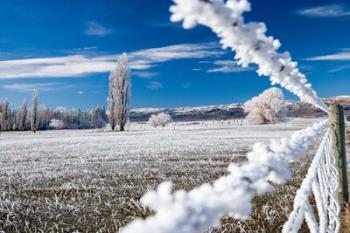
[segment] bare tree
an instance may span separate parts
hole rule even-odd
[[[120,131],[124,131],[126,124],[128,120],[129,111],[130,89],[130,73],[127,54],[123,53],[122,55],[118,57],[117,64],[114,70],[112,70],[109,79],[109,96],[108,100],[109,104],[109,121],[113,131],[116,125],[119,125]]]
[[[11,110],[9,102],[6,99],[5,101],[1,100],[0,103],[0,113],[1,117],[0,124],[0,129],[3,131],[7,131],[11,129],[12,119]]]
[[[248,114],[246,118],[255,124],[261,124],[272,123],[282,117],[282,109],[284,105],[284,97],[281,89],[277,88],[271,88],[266,90],[258,96],[255,97],[248,101],[244,105],[244,109]]]
[[[112,71],[109,77],[109,89],[108,106],[108,116],[109,124],[110,124],[113,131],[115,130],[116,123],[115,120],[115,106],[114,85],[114,77]]]
[[[33,90],[32,97],[32,103],[31,120],[31,130],[35,133],[37,129],[37,124],[38,102],[38,95],[37,90]]]
[[[78,109],[54,108],[54,109],[38,105],[38,96],[36,91],[33,91],[32,98],[32,107],[31,111],[28,111],[26,101],[24,101],[20,108],[12,111],[8,100],[0,100],[0,131],[6,131],[17,130],[24,131],[31,130],[35,132],[37,130],[45,130],[49,128],[50,120],[53,119],[62,120],[64,129],[79,129],[102,128],[105,126],[108,121],[105,108],[98,107],[82,111]]]
[[[27,103],[25,100],[18,111],[17,110],[16,117],[16,128],[21,131],[22,131],[26,130],[27,116],[28,112],[27,107]]]
[[[6,122],[6,130],[8,130],[8,131],[12,129],[13,127],[13,116],[12,114],[10,105],[8,101],[7,100],[6,108],[6,112],[5,116]]]

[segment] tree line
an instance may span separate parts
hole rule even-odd
[[[38,103],[38,96],[35,90],[33,94],[31,110],[28,106],[27,101],[24,101],[22,105],[17,109],[12,110],[8,100],[0,100],[0,131],[25,131],[32,130],[34,133],[37,130],[44,130],[56,128],[67,129],[81,129],[104,128],[108,120],[105,108],[98,107],[87,110],[76,109],[56,108],[49,108],[43,105],[39,106]],[[56,127],[57,122],[61,122],[61,127]]]

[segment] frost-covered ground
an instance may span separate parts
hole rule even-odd
[[[151,128],[145,124],[132,123],[127,132],[113,132],[101,130],[77,130],[45,131],[34,134],[30,132],[21,132],[1,133],[0,138],[0,230],[7,232],[59,232],[114,232],[137,216],[141,217],[151,214],[137,203],[139,199],[148,189],[154,189],[160,182],[170,179],[174,181],[177,188],[190,189],[202,183],[211,181],[225,174],[227,165],[231,162],[243,162],[246,151],[257,141],[264,141],[290,135],[297,130],[307,127],[320,119],[291,119],[287,123],[258,126],[239,121],[212,121],[173,123],[164,128]]]

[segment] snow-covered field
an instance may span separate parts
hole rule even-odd
[[[155,188],[160,182],[170,179],[174,181],[177,188],[190,189],[202,183],[212,181],[226,173],[225,169],[230,162],[244,162],[244,155],[256,141],[268,141],[272,138],[279,138],[290,135],[297,130],[307,127],[320,119],[291,119],[287,122],[271,125],[250,125],[246,122],[236,121],[212,121],[172,123],[164,128],[150,128],[147,124],[132,123],[127,132],[112,132],[104,130],[77,130],[45,131],[34,134],[30,132],[20,132],[1,133],[0,138],[0,232],[37,232],[41,231],[68,232],[114,232],[137,216],[142,217],[151,213],[139,205],[138,200],[147,190]]]

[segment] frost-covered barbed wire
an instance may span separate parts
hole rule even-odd
[[[294,199],[293,210],[290,214],[288,219],[283,228],[283,233],[296,233],[300,231],[304,218],[311,232],[314,233],[320,232],[321,233],[329,232],[327,233],[335,233],[339,232],[340,224],[339,219],[340,207],[337,199],[337,195],[336,191],[338,186],[338,172],[336,166],[336,161],[332,153],[332,144],[330,130],[327,130],[327,132],[323,139],[313,160],[307,174],[300,187]],[[316,207],[319,217],[318,221],[314,214],[309,199],[312,194],[314,195],[316,203]]]
[[[312,104],[326,112],[329,112],[327,107],[312,88],[311,85],[297,67],[297,63],[292,61],[290,54],[288,52],[280,53],[277,52],[281,45],[280,41],[266,34],[267,29],[265,23],[245,23],[242,14],[251,10],[250,3],[246,0],[172,0],[176,3],[170,9],[172,14],[171,19],[174,22],[183,21],[183,27],[187,29],[191,28],[199,24],[209,27],[221,39],[221,43],[224,48],[230,48],[236,53],[235,58],[241,66],[246,67],[250,64],[257,64],[258,68],[257,73],[260,75],[269,76],[272,84],[279,84],[299,97],[303,101]]]
[[[223,216],[228,215],[240,219],[245,219],[250,215],[252,207],[251,201],[257,195],[262,195],[267,192],[272,191],[273,187],[270,182],[279,184],[284,182],[292,176],[289,170],[289,163],[301,158],[307,154],[307,150],[309,146],[317,142],[319,135],[323,134],[327,127],[327,121],[323,121],[303,130],[295,132],[290,138],[283,138],[279,140],[272,140],[269,145],[258,143],[254,145],[252,151],[247,154],[248,162],[241,166],[235,164],[231,164],[228,169],[231,174],[221,177],[212,184],[204,184],[188,192],[181,190],[172,193],[172,182],[161,183],[156,191],[150,191],[142,197],[141,202],[145,205],[156,211],[155,215],[145,220],[137,219],[120,231],[124,233],[154,232],[161,233],[200,233],[205,231],[210,227],[218,227]]]

